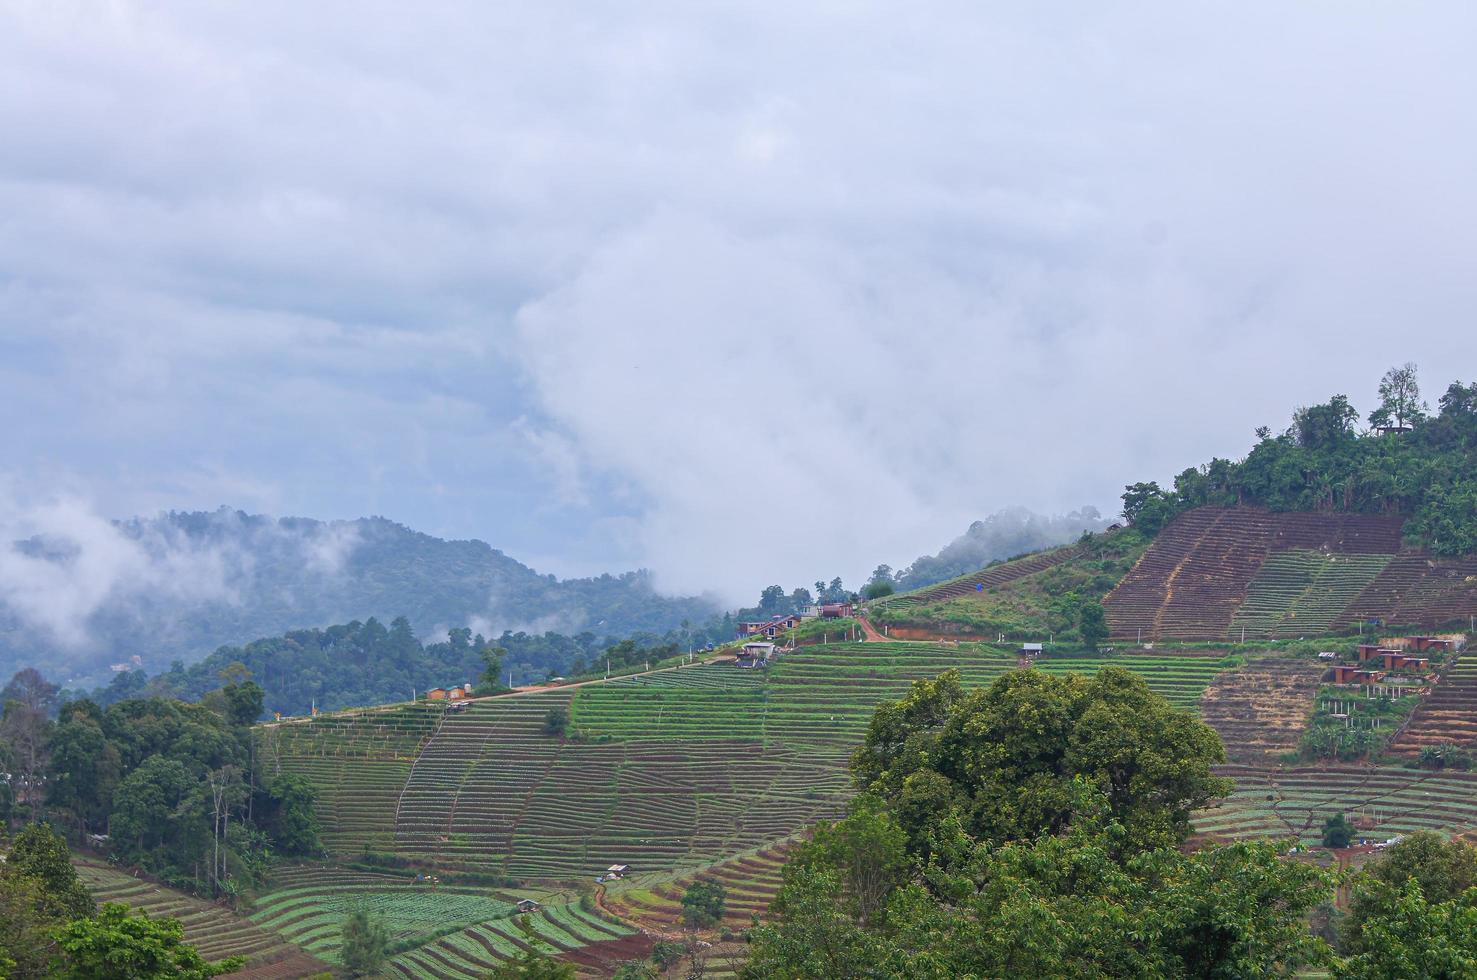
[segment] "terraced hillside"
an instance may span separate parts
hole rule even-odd
[[[623,918],[637,922],[644,928],[662,932],[681,932],[681,898],[688,886],[698,880],[719,882],[726,891],[725,912],[721,925],[737,931],[749,927],[755,917],[763,916],[780,888],[782,870],[789,846],[782,844],[739,856],[701,870],[695,874],[677,877],[656,883],[632,882],[616,886],[605,898],[605,906]]]
[[[1347,607],[1379,574],[1391,560],[1390,555],[1364,555],[1334,554],[1303,549],[1270,553],[1247,587],[1246,600],[1234,613],[1230,623],[1230,635],[1235,638],[1275,639],[1321,634],[1329,631],[1341,617]]]
[[[1387,625],[1438,628],[1451,623],[1470,622],[1469,616],[1477,615],[1477,558],[1440,559],[1420,554],[1405,554],[1394,557],[1375,579],[1352,600],[1337,621],[1337,625],[1348,626],[1358,620],[1378,620]]]
[[[1465,651],[1445,673],[1430,695],[1415,709],[1407,723],[1386,748],[1390,755],[1410,757],[1418,756],[1423,747],[1451,743],[1467,747],[1477,746],[1477,654]]]
[[[80,877],[99,902],[119,902],[148,913],[152,917],[172,917],[181,920],[187,941],[194,945],[207,960],[214,961],[238,955],[247,956],[246,966],[231,977],[255,980],[289,980],[316,975],[328,969],[327,964],[309,955],[293,943],[222,907],[148,881],[135,878],[123,870],[90,860],[78,859],[75,863]]]
[[[361,872],[318,865],[306,865],[279,871],[275,889],[260,897],[253,919],[261,927],[275,931],[330,962],[338,963],[342,924],[351,910],[366,908],[389,928],[393,946],[404,950],[391,960],[390,974],[417,977],[477,978],[531,946],[552,953],[570,953],[631,936],[636,930],[582,906],[574,896],[541,890],[508,890],[421,881],[412,876]],[[515,904],[530,897],[543,905],[536,914],[515,915]]]
[[[1250,764],[1268,764],[1284,753],[1295,751],[1300,737],[1308,722],[1324,668],[1321,662],[1287,657],[1262,657],[1251,661],[1241,668],[1219,674],[1203,693],[1199,708],[1203,720],[1218,732],[1231,761]]]
[[[1184,513],[1159,532],[1146,553],[1104,601],[1112,636],[1120,638],[1199,640],[1238,638],[1243,627],[1249,638],[1313,635],[1350,623],[1350,612],[1393,566],[1401,545],[1402,518],[1382,515],[1306,513],[1275,513],[1248,507],[1202,507]]]
[[[1434,773],[1392,768],[1298,768],[1283,770],[1245,766],[1226,766],[1219,771],[1235,780],[1236,790],[1218,805],[1194,815],[1195,830],[1222,839],[1275,838],[1295,837],[1308,844],[1318,844],[1325,819],[1337,813],[1349,814],[1360,834],[1377,840],[1426,828],[1452,835],[1477,827],[1477,773]]]
[[[584,686],[476,701],[464,713],[381,712],[264,729],[261,744],[272,765],[308,774],[318,785],[326,839],[335,853],[352,859],[367,849],[390,851],[432,867],[473,869],[519,879],[584,879],[620,862],[645,873],[696,869],[793,835],[817,819],[838,815],[850,790],[846,762],[880,700],[902,696],[911,681],[957,667],[968,684],[981,686],[1017,666],[1014,652],[990,646],[876,642],[802,647],[763,671],[724,664],[697,665]],[[1142,655],[1115,657],[1178,705],[1193,707],[1223,664],[1218,656]],[[1045,659],[1039,666],[1048,672],[1097,671],[1105,659]],[[554,707],[568,707],[568,737],[546,734],[545,721]]]
[[[441,704],[418,704],[345,712],[257,728],[259,752],[270,772],[293,771],[309,777],[317,787],[324,845],[335,852],[346,853],[392,849],[395,841],[395,806],[421,748],[444,717]]]

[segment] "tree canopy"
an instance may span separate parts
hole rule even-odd
[[[1381,404],[1368,416],[1372,429],[1359,431],[1359,413],[1345,394],[1334,395],[1328,402],[1296,409],[1289,427],[1279,435],[1266,426],[1257,430],[1258,440],[1243,461],[1217,460],[1181,472],[1167,489],[1152,481],[1128,485],[1122,498],[1124,518],[1145,533],[1154,534],[1179,512],[1202,505],[1256,505],[1279,511],[1317,510],[1408,514],[1407,533],[1441,556],[1477,553],[1477,384],[1452,383],[1440,398],[1436,415],[1427,415],[1414,365],[1406,364],[1387,371],[1379,386]]]

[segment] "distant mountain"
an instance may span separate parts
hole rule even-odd
[[[918,589],[979,569],[993,562],[1067,543],[1076,539],[1085,531],[1096,532],[1104,530],[1109,524],[1094,507],[1086,506],[1064,515],[1040,515],[1022,507],[1007,508],[971,524],[966,532],[947,545],[936,555],[921,557],[895,575],[899,591]]]
[[[639,631],[666,632],[686,620],[705,620],[718,611],[716,602],[697,597],[673,598],[657,594],[646,571],[564,580],[539,573],[479,540],[442,540],[379,517],[333,522],[260,516],[222,508],[214,512],[175,513],[56,533],[14,544],[10,569],[20,566],[26,575],[9,574],[0,593],[0,677],[28,664],[76,685],[106,681],[110,665],[139,657],[151,675],[166,669],[173,659],[194,662],[219,647],[306,628],[377,617],[384,623],[403,615],[424,638],[461,626],[495,637],[505,629],[622,635]]]

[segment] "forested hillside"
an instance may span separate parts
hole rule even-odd
[[[1477,384],[1451,383],[1438,401],[1435,415],[1422,398],[1414,364],[1389,370],[1380,384],[1380,403],[1366,416],[1367,428],[1361,425],[1361,414],[1344,394],[1334,395],[1328,403],[1297,409],[1288,428],[1278,435],[1265,426],[1257,430],[1258,441],[1244,461],[1216,460],[1181,472],[1167,490],[1152,482],[1130,485],[1123,497],[1125,516],[1143,532],[1155,533],[1177,515],[1200,505],[1256,505],[1275,511],[1325,511],[1408,515],[1405,532],[1412,542],[1444,557],[1477,553]]]
[[[48,675],[73,683],[97,684],[106,680],[108,665],[137,656],[155,674],[176,659],[191,663],[223,644],[238,644],[299,629],[376,618],[387,623],[402,615],[421,636],[464,626],[490,633],[506,629],[624,636],[639,631],[666,632],[686,620],[709,620],[716,604],[701,598],[670,598],[657,593],[645,571],[566,580],[540,574],[479,540],[447,541],[380,518],[335,522],[257,516],[224,509],[213,512],[177,513],[116,524],[122,544],[138,551],[154,579],[147,588],[127,589],[127,583],[96,583],[75,577],[66,588],[103,593],[83,622],[69,623],[71,638],[33,627],[19,609],[7,607],[0,595],[0,674],[29,665],[44,666]],[[86,569],[88,545],[69,540],[19,542],[18,551],[37,563],[37,571]]]

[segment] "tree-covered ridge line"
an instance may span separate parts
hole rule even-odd
[[[306,715],[314,708],[324,711],[406,701],[434,687],[469,685],[486,694],[509,686],[543,682],[558,676],[574,677],[610,669],[616,673],[641,664],[671,660],[693,647],[701,649],[708,634],[698,629],[661,634],[639,634],[621,639],[586,632],[572,636],[550,632],[540,635],[506,632],[491,641],[465,628],[450,630],[444,640],[423,644],[405,617],[398,617],[387,627],[373,618],[319,629],[298,630],[239,646],[225,646],[190,667],[176,661],[167,672],[152,676],[141,668],[120,673],[107,686],[92,692],[91,699],[104,707],[129,698],[158,697],[193,701],[220,687],[223,677],[249,676],[263,692],[263,714]]]
[[[87,582],[100,601],[67,628],[86,632],[86,643],[67,643],[0,599],[0,677],[29,664],[43,664],[55,675],[93,685],[106,676],[108,666],[139,655],[155,673],[172,660],[193,661],[226,644],[239,644],[305,627],[405,616],[421,635],[484,622],[483,631],[529,624],[573,635],[586,630],[617,636],[672,630],[684,621],[704,622],[720,613],[719,604],[710,598],[659,593],[646,570],[567,579],[539,573],[480,540],[442,540],[380,517],[328,522],[297,518],[274,518],[222,508],[213,512],[166,513],[154,518],[114,522],[103,542],[98,528],[62,533],[54,538],[7,542],[21,561],[38,563],[36,569],[64,579],[98,563],[85,561],[89,548],[122,549],[147,575],[146,588],[125,582]]]
[[[1368,428],[1360,429],[1361,416],[1345,395],[1335,395],[1327,403],[1296,409],[1289,427],[1278,435],[1265,426],[1257,430],[1258,441],[1243,461],[1216,459],[1178,474],[1169,490],[1149,481],[1131,484],[1123,495],[1123,516],[1145,533],[1154,534],[1180,513],[1202,505],[1255,505],[1278,511],[1334,511],[1407,514],[1405,533],[1410,542],[1443,557],[1477,553],[1477,383],[1452,382],[1438,401],[1434,415],[1422,399],[1414,364],[1390,369],[1380,384],[1381,403],[1367,416]]]

